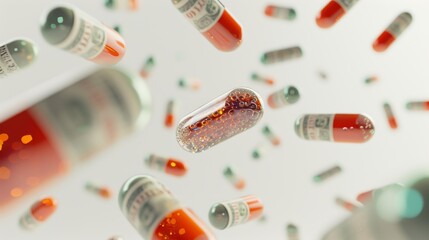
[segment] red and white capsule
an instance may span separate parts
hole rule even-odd
[[[389,125],[391,129],[397,129],[398,127],[397,121],[395,115],[394,115],[391,107],[389,103],[384,103],[383,106],[383,108],[385,112]]]
[[[268,85],[274,85],[275,81],[272,78],[260,75],[256,73],[252,73],[251,78],[251,79],[255,81],[264,83]]]
[[[57,207],[57,203],[56,202],[53,198],[49,197],[42,199],[33,204],[29,210],[22,216],[19,222],[22,228],[27,230],[31,230],[35,228],[41,223],[43,222],[51,216],[55,211]]]
[[[425,111],[429,111],[429,101],[411,101],[413,102],[409,102],[406,104],[406,108],[409,110],[416,110]]]
[[[280,145],[281,141],[279,137],[274,133],[268,125],[265,125],[262,130],[263,135],[270,141],[272,145],[276,146]]]
[[[165,119],[164,123],[165,127],[170,128],[171,128],[174,126],[175,118],[176,106],[176,102],[173,100],[169,100],[167,104],[167,107]]]
[[[363,204],[365,204],[374,198],[380,195],[383,191],[391,189],[399,189],[404,188],[404,186],[400,184],[396,183],[379,188],[373,189],[372,190],[361,193],[357,196],[356,200]]]
[[[225,168],[223,173],[224,177],[237,189],[240,190],[244,188],[246,184],[244,179],[235,173],[235,171],[229,166]]]
[[[264,12],[266,16],[278,19],[289,20],[293,20],[297,17],[295,16],[297,15],[295,10],[291,8],[274,5],[267,5]]]
[[[171,175],[178,176],[182,176],[186,174],[187,172],[187,168],[185,164],[179,160],[171,158],[167,158],[151,154],[144,160],[145,164],[152,169],[159,170]]]
[[[395,18],[391,24],[384,30],[374,42],[372,46],[375,52],[383,52],[387,50],[396,40],[409,26],[412,22],[412,16],[411,14],[407,12],[403,12]]]
[[[331,0],[320,12],[316,18],[316,22],[319,27],[322,28],[329,28],[331,27],[349,11],[359,0]]]
[[[110,189],[108,187],[102,186],[98,186],[94,184],[90,183],[87,183],[85,186],[85,188],[89,191],[98,195],[103,198],[108,199],[110,198],[112,194]]]
[[[301,138],[308,140],[317,140],[337,142],[358,143],[363,143],[371,139],[375,132],[373,123],[369,117],[361,114],[308,114],[302,116],[295,121],[295,133]]]

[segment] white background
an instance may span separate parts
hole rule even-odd
[[[349,214],[333,202],[337,195],[352,200],[360,192],[394,182],[415,169],[427,166],[428,156],[427,138],[429,113],[408,112],[404,104],[410,100],[429,100],[429,27],[428,2],[419,0],[362,0],[331,29],[318,29],[314,20],[318,12],[328,1],[322,0],[233,0],[223,0],[224,4],[243,26],[243,43],[236,51],[229,53],[220,52],[210,45],[180,14],[169,0],[143,0],[138,12],[110,11],[103,7],[103,0],[68,1],[108,25],[121,24],[129,52],[119,65],[136,72],[148,55],[154,55],[157,62],[156,68],[147,82],[152,94],[153,106],[152,117],[147,127],[129,136],[66,175],[48,184],[0,212],[0,235],[2,239],[105,239],[116,234],[128,239],[141,239],[119,210],[116,193],[126,179],[136,174],[148,173],[158,178],[187,206],[191,207],[204,221],[208,222],[207,213],[213,203],[249,194],[257,194],[264,201],[267,222],[253,222],[222,231],[214,230],[218,239],[286,239],[285,226],[290,222],[298,225],[302,239],[319,239],[327,230]],[[295,85],[303,96],[297,104],[276,110],[267,107],[263,119],[252,129],[202,153],[192,154],[181,149],[175,141],[175,129],[166,129],[163,125],[166,103],[171,98],[176,98],[179,104],[178,117],[182,117],[206,102],[238,86],[246,86],[255,90],[266,100],[268,94],[286,85]],[[39,48],[39,57],[36,63],[26,70],[0,81],[0,117],[5,118],[9,114],[32,104],[37,100],[70,83],[66,78],[54,77],[67,72],[78,72],[94,64],[50,46],[43,39],[39,31],[40,17],[55,2],[44,0],[0,0],[0,43],[18,37],[26,37],[34,40]],[[303,113],[367,113],[373,120],[377,131],[371,141],[360,145],[303,141],[293,131],[293,121]],[[18,219],[35,200],[46,195],[52,195],[59,201],[58,211],[34,232],[24,232],[18,226]],[[372,42],[389,23],[402,11],[408,11],[415,17],[412,25],[385,54],[375,53],[371,47]],[[147,169],[142,163],[143,157],[151,153],[183,159],[189,167],[189,173],[180,179]],[[301,59],[264,67],[259,61],[261,54],[266,51],[300,44],[305,55]],[[283,139],[281,147],[271,148],[263,159],[256,161],[251,158],[251,151],[260,144],[268,144],[260,131],[265,122]],[[294,22],[269,19],[263,15],[264,8],[269,2],[295,8],[298,15]],[[222,169],[230,164],[246,179],[247,187],[242,191],[235,190],[222,176]],[[85,191],[84,185],[89,180],[109,186],[115,191],[115,196],[107,201]],[[338,163],[344,170],[342,174],[321,184],[312,183],[313,175]],[[177,88],[177,79],[183,76],[199,77],[202,86],[199,91],[185,90]],[[382,107],[384,101],[390,102],[398,118],[399,130],[389,129]],[[250,74],[254,71],[274,77],[277,81],[274,87],[251,81]],[[379,75],[380,82],[366,86],[363,79],[372,74]],[[328,74],[328,80],[321,80],[317,73],[320,69]]]

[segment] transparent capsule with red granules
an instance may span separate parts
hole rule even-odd
[[[169,100],[167,104],[167,108],[164,123],[165,127],[170,128],[172,128],[174,124],[176,116],[175,117],[176,107],[176,101],[172,99],[170,100]]]
[[[146,175],[138,175],[127,180],[123,185],[120,190],[118,201],[123,214],[144,239],[149,240],[163,240],[167,239],[182,240],[198,239],[199,240],[215,240],[215,238],[205,224],[195,215],[193,211],[183,206],[171,193],[164,185],[154,178]]]
[[[211,44],[221,51],[231,51],[237,48],[241,44],[242,38],[242,29],[238,22],[235,19],[223,5],[219,0],[212,0],[208,1],[204,0],[172,0],[172,2],[175,6],[196,29],[201,32],[204,37],[211,42]]]
[[[89,191],[98,195],[103,198],[108,199],[110,198],[112,194],[110,189],[108,187],[95,185],[95,184],[88,182],[87,184],[86,182],[85,188]]]
[[[406,104],[406,108],[409,110],[425,111],[429,111],[429,101],[411,101]]]
[[[155,60],[153,56],[151,56],[147,58],[139,72],[140,76],[145,79],[147,79],[155,66]]]
[[[412,16],[411,14],[407,12],[403,12],[394,19],[392,23],[384,30],[374,42],[372,46],[375,52],[383,52],[387,50],[396,40],[409,26],[412,22]]]
[[[187,151],[194,153],[202,152],[254,126],[261,118],[263,114],[263,105],[258,94],[252,90],[247,88],[237,88],[222,95],[189,114],[179,122],[176,133],[176,138],[180,146]]]
[[[237,225],[245,223],[252,220],[256,219],[262,215],[264,207],[262,201],[257,197],[253,195],[246,196],[236,199],[229,201],[221,202],[214,204],[211,208],[209,212],[209,220],[212,226],[218,229],[222,230]]]
[[[252,73],[251,75],[251,79],[255,81],[264,83],[268,85],[272,85],[276,82],[273,79],[265,76],[260,75],[256,73]]]
[[[286,227],[286,231],[288,239],[289,240],[297,240],[301,239],[299,237],[299,230],[297,226],[291,223],[289,223]]]
[[[21,39],[17,39],[4,44],[0,44],[0,79],[29,66],[35,62],[37,57],[38,51],[36,46],[31,40]]]
[[[398,127],[397,121],[392,109],[389,103],[387,103],[387,102],[383,104],[383,108],[390,127],[392,129],[397,129]]]
[[[316,21],[317,25],[321,28],[329,28],[331,27],[349,11],[359,0],[331,0],[319,13],[317,17],[316,16]]]
[[[302,57],[303,53],[301,48],[299,46],[296,46],[292,47],[281,49],[270,51],[263,54],[261,58],[261,62],[266,65],[290,60],[295,59]]]
[[[162,157],[154,154],[150,154],[150,155],[146,157],[144,161],[145,165],[146,165],[152,169],[165,172],[165,173],[176,176],[182,176],[186,174],[187,172],[187,168],[185,164],[181,161],[176,159]]]
[[[270,94],[267,101],[269,106],[274,109],[283,107],[292,104],[296,103],[299,100],[300,96],[299,92],[297,88],[293,86],[287,86],[283,88]]]
[[[225,168],[223,172],[224,177],[237,189],[240,190],[244,188],[246,186],[245,181],[242,177],[241,177],[229,166]]]
[[[26,230],[31,230],[35,228],[46,220],[56,211],[57,205],[56,201],[52,198],[51,197],[47,197],[47,198],[42,199],[33,204],[29,210],[21,217],[19,222],[21,227]]]
[[[113,10],[137,10],[139,5],[138,2],[138,0],[105,0],[104,4],[106,8]]]
[[[276,5],[267,5],[264,12],[266,16],[278,19],[289,20],[294,20],[296,17],[296,11],[292,8],[284,7]]]
[[[340,166],[336,165],[314,176],[313,179],[314,182],[319,183],[324,181],[336,175],[337,175],[342,172],[342,168]]]
[[[125,42],[121,35],[114,30],[106,26],[99,21],[76,8],[61,6],[52,9],[48,12],[41,27],[41,31],[44,38],[48,43],[66,51],[80,56],[96,63],[109,65],[118,63],[125,54],[126,50]]]
[[[363,143],[371,139],[375,132],[373,123],[369,117],[361,114],[307,114],[298,118],[295,123],[295,133],[301,138],[308,140],[318,140],[336,142],[359,143]]]
[[[383,191],[391,189],[400,189],[404,188],[404,186],[400,184],[396,183],[379,188],[373,189],[369,191],[364,192],[359,194],[356,199],[363,204],[367,203],[368,202],[376,197],[382,193]]]

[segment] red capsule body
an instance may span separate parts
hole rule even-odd
[[[342,18],[345,14],[358,0],[331,0],[320,12],[318,16],[316,17],[316,21],[317,25],[321,28],[329,28],[333,26],[338,20]]]
[[[176,104],[174,100],[169,100],[167,105],[167,109],[164,123],[165,127],[170,128],[172,128],[174,126],[175,118],[175,110]]]
[[[380,35],[374,42],[372,46],[375,52],[382,52],[388,49],[403,32],[408,28],[412,21],[412,15],[406,12],[404,12],[394,19],[394,20]]]
[[[390,104],[386,103],[385,102],[383,106],[390,128],[393,129],[397,129],[398,127],[397,121],[395,115],[394,115],[391,107]]]
[[[151,154],[145,160],[146,165],[153,169],[159,170],[171,175],[178,176],[182,176],[186,174],[187,172],[187,168],[185,164],[179,160],[178,160],[171,158],[166,158]]]

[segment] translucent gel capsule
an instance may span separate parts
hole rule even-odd
[[[273,133],[273,132],[269,126],[267,125],[265,125],[262,130],[263,135],[270,141],[272,145],[276,146],[280,145],[281,141],[279,137]]]
[[[267,65],[285,61],[295,59],[302,57],[303,53],[301,48],[298,46],[294,46],[296,47],[293,47],[282,49],[267,52],[262,55],[261,60],[262,63]]]
[[[155,65],[155,60],[153,56],[149,56],[151,57],[147,58],[145,62],[140,70],[140,76],[145,79],[147,79],[149,76]]]
[[[383,108],[385,112],[389,125],[391,129],[397,129],[398,127],[397,121],[395,115],[394,115],[391,107],[389,103],[384,103],[383,106]]]
[[[4,44],[0,44],[0,79],[29,66],[35,62],[38,52],[36,47],[34,43],[30,40],[18,39]]]
[[[297,88],[293,86],[287,86],[269,95],[268,100],[268,105],[272,108],[279,108],[292,104],[296,103],[299,100],[300,96],[299,92]]]
[[[328,28],[332,27],[335,23],[345,15],[345,13],[349,11],[358,1],[359,0],[331,0],[320,12],[316,18],[316,21],[317,25],[321,28]]]
[[[400,184],[394,183],[396,184],[392,184],[379,188],[364,192],[359,194],[356,199],[363,204],[365,204],[376,197],[378,197],[383,191],[391,189],[399,189],[404,188],[404,186]]]
[[[291,8],[283,7],[275,5],[267,5],[265,9],[265,14],[266,16],[278,19],[289,20],[294,20],[296,17],[296,12],[295,10]]]
[[[181,120],[177,128],[176,137],[179,144],[182,148],[190,152],[197,153],[208,149],[254,126],[263,115],[263,105],[258,94],[252,90],[245,88],[237,88],[222,95],[201,107],[188,115]]]
[[[393,21],[379,36],[374,42],[372,46],[375,52],[382,52],[386,51],[397,38],[408,28],[412,21],[412,17],[411,13],[403,12],[393,20]]]
[[[212,226],[218,229],[222,230],[237,225],[242,224],[257,218],[262,215],[264,206],[260,199],[252,195],[247,196],[236,199],[229,201],[217,203],[212,206],[209,212],[209,220]]]
[[[48,43],[69,52],[80,56],[84,58],[99,64],[115,64],[121,60],[126,51],[125,43],[122,37],[116,32],[90,16],[75,8],[65,7],[56,7],[49,11],[41,27],[41,31],[43,36]]]
[[[193,78],[192,78],[186,77],[188,78],[180,78],[178,82],[178,86],[181,88],[187,89],[198,90],[200,87],[200,83],[197,79]]]
[[[231,51],[237,48],[241,44],[242,38],[242,31],[241,27],[219,0],[172,0],[172,2],[175,6],[191,23],[195,28],[199,31],[218,49],[222,51]]]
[[[232,168],[228,166],[228,167],[225,168],[223,172],[224,177],[237,189],[240,190],[244,188],[246,184],[245,185],[245,180],[236,173]]]
[[[299,237],[299,231],[297,226],[293,224],[288,224],[286,227],[286,229],[288,240],[297,240],[301,239]]]
[[[55,211],[57,207],[57,204],[55,200],[49,197],[40,200],[33,204],[29,210],[21,217],[19,223],[22,228],[27,230],[31,230],[35,228],[41,223],[43,222],[51,216]]]
[[[262,76],[256,73],[252,73],[251,78],[251,79],[255,81],[264,83],[268,85],[272,85],[276,82],[272,79],[264,76]]]
[[[108,187],[102,186],[98,186],[92,183],[86,183],[85,187],[86,189],[87,190],[93,193],[98,195],[103,198],[108,199],[110,198],[112,194],[110,189]]]
[[[176,176],[182,176],[186,174],[187,172],[187,168],[185,164],[179,160],[178,160],[171,158],[166,158],[152,154],[147,157],[146,157],[144,161],[146,165],[152,169],[165,172],[165,173]]]
[[[152,177],[143,175],[135,176],[127,180],[121,188],[118,201],[121,209],[125,216],[133,226],[145,240],[164,240],[168,239],[175,240],[215,240],[215,238],[209,230],[199,218],[189,209],[183,207],[164,185]]]
[[[406,105],[406,107],[408,110],[429,111],[429,101],[414,101],[412,102],[408,102]]]
[[[345,209],[352,212],[358,209],[360,208],[351,202],[344,199],[340,197],[337,197],[335,200],[336,204]]]
[[[308,114],[302,116],[295,121],[295,132],[300,137],[307,140],[317,140],[338,142],[359,143],[363,143],[371,139],[375,132],[373,123],[367,116],[359,114]]]
[[[114,10],[137,10],[138,8],[138,0],[105,0],[104,4],[106,8]]]
[[[164,123],[165,127],[170,128],[172,128],[174,124],[175,120],[175,114],[176,104],[174,100],[169,100],[167,104],[167,107],[165,119]]]
[[[313,177],[313,181],[317,183],[322,182],[336,175],[337,175],[342,172],[342,170],[340,166],[334,166],[320,173]]]

